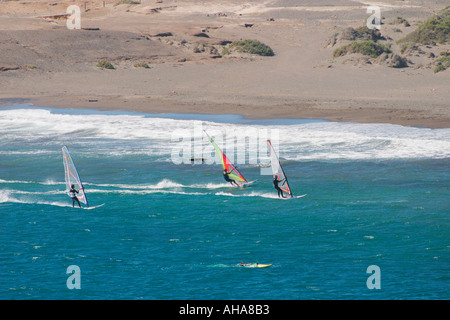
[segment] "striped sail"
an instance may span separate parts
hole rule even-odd
[[[270,151],[271,165],[273,176],[274,179],[277,178],[279,182],[278,185],[282,191],[289,195],[293,197],[287,178],[277,156],[271,143],[270,140],[267,140],[268,145]]]
[[[221,162],[223,169],[226,169],[228,173],[229,172],[228,176],[232,179],[239,182],[247,182],[247,181],[239,171],[235,168],[233,164],[226,156],[209,135],[208,135],[205,130],[205,133],[208,137],[211,143],[214,147],[217,154]]]
[[[69,191],[73,185],[78,192],[76,196],[78,200],[88,206],[87,198],[80,178],[77,171],[72,158],[66,146],[63,146],[62,150],[63,154],[63,161],[65,172],[66,193],[70,196]]]

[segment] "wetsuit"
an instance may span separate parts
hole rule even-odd
[[[73,208],[74,206],[75,200],[76,200],[80,208],[81,208],[80,202],[79,201],[77,197],[76,196],[76,192],[78,195],[79,191],[76,190],[76,189],[72,187],[69,191],[69,195],[70,195],[73,201]]]
[[[278,197],[280,197],[280,196],[284,198],[285,198],[285,197],[282,190],[279,186],[278,183],[280,182],[276,176],[273,181],[274,188],[278,191]]]
[[[228,182],[230,182],[232,184],[234,183],[237,187],[238,185],[235,180],[231,179],[230,178],[228,175],[228,173],[225,169],[223,175],[224,175],[224,179]]]

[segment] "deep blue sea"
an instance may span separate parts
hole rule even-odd
[[[414,128],[388,124],[339,123],[317,120],[247,120],[236,116],[166,115],[86,110],[63,110],[16,105],[0,110],[0,299],[269,299],[450,299],[450,129]],[[270,175],[260,174],[268,168],[263,146],[267,137],[277,142],[280,159],[295,195],[308,194],[303,198],[288,200],[278,199]],[[65,193],[64,172],[61,148],[64,144],[68,147],[83,182],[91,210],[72,208],[72,201]],[[248,180],[258,180],[246,188],[232,187],[223,180],[221,167],[202,129],[216,137],[216,142],[233,155],[240,171]],[[80,289],[68,289],[68,266],[78,266]],[[378,289],[369,289],[367,282],[372,273],[367,272],[369,266],[378,266]],[[269,268],[245,268],[238,266],[239,261],[272,264]],[[190,151],[194,157],[205,157],[206,163],[189,163]],[[258,153],[256,159],[251,144],[256,141]],[[239,140],[240,135],[248,136],[246,140]]]

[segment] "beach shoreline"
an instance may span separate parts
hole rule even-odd
[[[119,97],[80,97],[76,99],[68,98],[40,97],[38,98],[16,98],[0,99],[0,110],[4,107],[13,106],[18,103],[25,103],[36,108],[79,109],[105,111],[116,111],[163,114],[196,114],[225,115],[238,115],[246,119],[257,120],[280,119],[319,119],[337,122],[372,123],[382,123],[436,129],[450,127],[448,119],[430,118],[425,112],[398,108],[375,108],[344,108],[334,107],[322,108],[306,104],[302,105],[291,104],[260,106],[236,104],[191,103],[176,102],[163,100],[132,99],[133,101],[125,101]]]

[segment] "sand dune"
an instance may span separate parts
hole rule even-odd
[[[298,0],[256,1],[143,0],[140,4],[119,4],[115,1],[54,1],[37,0],[0,2],[0,71],[0,99],[15,98],[29,99],[33,104],[60,107],[132,110],[154,112],[238,113],[253,118],[290,117],[324,118],[338,121],[385,122],[416,126],[449,127],[450,71],[434,73],[432,56],[449,49],[450,45],[439,45],[420,48],[423,53],[409,52],[409,68],[392,68],[357,54],[336,58],[332,54],[337,45],[330,42],[334,34],[346,28],[364,26],[368,17],[366,1],[302,1]],[[446,6],[446,1],[378,1],[385,22],[380,31],[397,53],[401,49],[394,41],[410,32],[420,23]],[[224,43],[242,39],[256,39],[270,46],[276,56],[266,57],[237,53],[222,55]],[[81,30],[67,30],[64,15],[72,3],[81,7]],[[96,67],[100,60],[108,60],[115,66],[114,71]],[[412,27],[388,23],[399,16],[406,18]],[[137,67],[137,63],[146,63],[150,68]],[[4,106],[9,102],[0,100]]]

